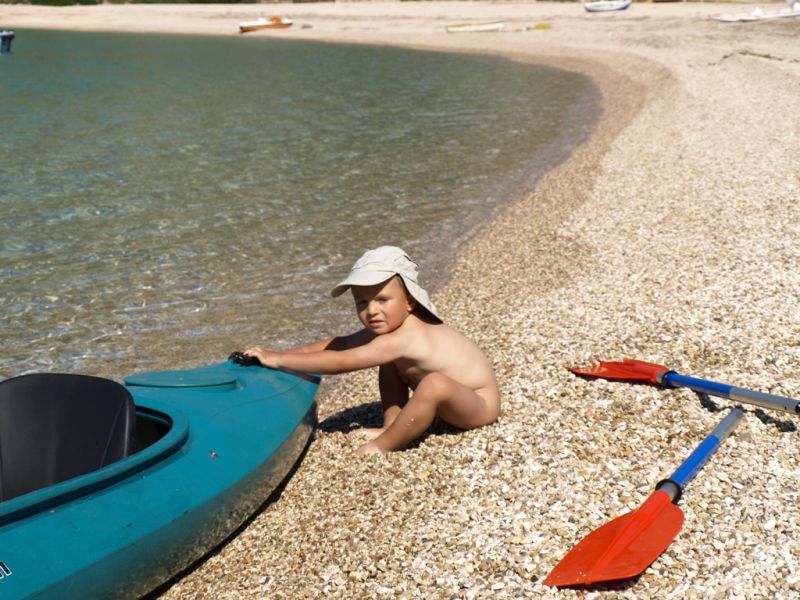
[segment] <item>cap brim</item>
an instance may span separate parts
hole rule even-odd
[[[350,286],[369,286],[378,284],[388,280],[397,274],[393,272],[381,272],[376,271],[372,272],[362,272],[352,273],[344,280],[334,287],[331,293],[331,297],[337,297],[344,293]]]

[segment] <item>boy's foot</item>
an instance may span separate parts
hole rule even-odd
[[[384,432],[384,428],[363,428],[352,431],[348,433],[348,437],[360,437],[362,436],[369,440],[373,440],[380,436]]]
[[[361,446],[356,450],[356,455],[363,456],[371,454],[384,454],[377,446],[374,442],[371,441]]]

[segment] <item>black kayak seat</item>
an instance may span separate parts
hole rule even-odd
[[[111,380],[84,375],[45,373],[19,376],[0,382],[0,501],[5,501],[95,470],[128,456],[133,450],[133,439],[136,417],[134,399],[125,387]]]

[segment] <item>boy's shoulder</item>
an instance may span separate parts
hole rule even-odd
[[[403,338],[409,343],[418,341],[423,343],[432,341],[452,334],[455,330],[448,326],[440,322],[431,322],[412,315],[401,327],[387,335],[395,335],[399,338]]]

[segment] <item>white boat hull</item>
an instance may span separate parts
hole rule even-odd
[[[608,12],[625,10],[630,7],[632,0],[597,0],[599,1],[587,2],[584,3],[584,7],[587,12]]]
[[[493,21],[491,22],[469,23],[447,25],[445,30],[449,33],[463,33],[486,32],[495,32],[502,31],[505,27],[505,21]]]
[[[800,17],[800,8],[791,8],[765,11],[759,8],[757,8],[748,13],[744,12],[740,13],[725,13],[712,16],[711,19],[723,22],[742,22],[768,20],[792,17]]]

